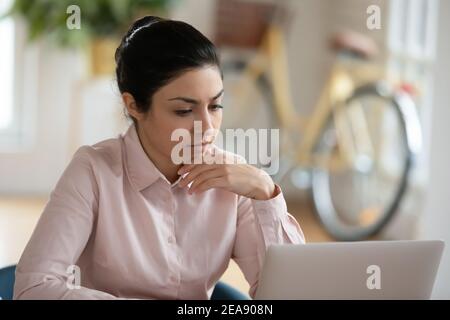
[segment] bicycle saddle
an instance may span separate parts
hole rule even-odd
[[[331,46],[334,50],[339,51],[346,51],[356,55],[362,58],[369,59],[377,55],[378,53],[378,47],[374,40],[367,36],[363,34],[357,32],[351,31],[342,31],[335,34],[331,39]]]

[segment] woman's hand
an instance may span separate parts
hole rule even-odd
[[[178,174],[182,175],[189,172],[178,184],[182,187],[186,187],[189,183],[193,181],[188,192],[191,194],[204,191],[213,188],[222,188],[239,195],[258,200],[267,200],[275,196],[276,188],[274,183],[269,175],[264,171],[248,164],[189,164],[180,168]]]

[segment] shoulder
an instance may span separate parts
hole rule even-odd
[[[113,138],[101,141],[93,145],[84,145],[78,148],[73,157],[73,162],[80,162],[90,166],[94,171],[102,170],[106,169],[114,171],[121,170],[122,166],[122,136],[118,136],[117,138]]]

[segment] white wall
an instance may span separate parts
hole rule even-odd
[[[37,86],[37,91],[25,86],[23,94],[26,95],[36,91],[37,93],[36,99],[35,144],[31,149],[15,153],[0,153],[0,194],[16,194],[47,195],[52,188],[67,163],[68,129],[70,121],[69,117],[72,98],[72,89],[75,81],[79,76],[81,65],[79,56],[70,52],[63,52],[50,48],[41,42],[38,52],[38,69],[37,81],[31,85]]]
[[[450,26],[450,1],[440,0],[440,8],[437,59],[435,66],[434,81],[435,85],[434,90],[433,108],[431,114],[430,138],[429,145],[430,154],[429,165],[429,185],[427,191],[427,199],[421,225],[422,229],[421,237],[427,239],[443,239],[446,243],[446,247],[435,285],[433,297],[441,299],[450,299],[450,146],[449,142],[450,132],[450,93],[449,89],[450,77],[450,42],[449,38]]]

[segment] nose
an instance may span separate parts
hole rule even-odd
[[[202,132],[203,136],[208,130],[210,130],[214,129],[212,116],[211,115],[207,108],[202,108],[202,110],[199,117],[199,120],[202,121]]]

